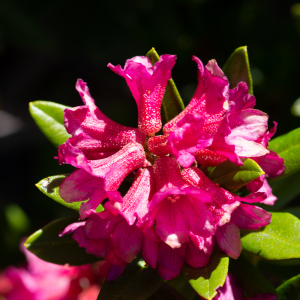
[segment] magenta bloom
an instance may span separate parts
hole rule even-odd
[[[275,132],[275,127],[268,131],[268,116],[255,108],[255,97],[248,94],[248,86],[241,81],[235,89],[229,89],[229,82],[215,60],[211,60],[205,67],[198,58],[192,57],[198,68],[198,86],[190,103],[182,112],[163,127],[163,135],[154,136],[161,128],[160,108],[167,82],[171,77],[171,71],[175,63],[175,56],[163,55],[153,67],[147,57],[137,57],[127,60],[124,69],[119,66],[107,65],[125,79],[136,101],[138,109],[138,128],[131,128],[115,123],[104,115],[95,105],[84,82],[78,79],[76,87],[85,105],[65,110],[65,127],[72,137],[59,147],[59,163],[69,163],[77,169],[63,181],[58,192],[67,203],[89,200],[81,204],[80,213],[81,221],[69,225],[61,234],[70,234],[88,252],[105,259],[111,264],[108,274],[108,280],[113,280],[121,275],[127,263],[131,263],[139,252],[150,267],[157,268],[163,279],[170,280],[178,276],[185,263],[195,268],[203,267],[209,262],[215,243],[232,258],[237,259],[241,252],[240,229],[255,230],[271,223],[271,214],[252,204],[257,203],[273,204],[275,199],[265,178],[279,175],[284,171],[283,160],[275,153],[268,150],[268,142]],[[256,161],[266,173],[246,185],[251,194],[245,197],[240,197],[218,186],[207,177],[209,167],[215,166],[228,159],[239,166],[243,164],[241,158],[250,158]],[[132,182],[131,187],[124,191],[123,181]],[[95,213],[100,203],[104,203],[104,211]]]
[[[97,269],[93,270],[90,265],[75,267],[57,265],[46,262],[40,259],[31,253],[22,246],[22,250],[26,256],[27,260],[27,267],[23,268],[9,267],[5,270],[4,275],[9,284],[9,288],[5,293],[5,299],[10,300],[52,300],[56,299],[65,300],[96,300],[100,290],[101,285],[106,275],[108,268],[108,263],[104,262],[98,263],[99,271],[95,272]]]
[[[162,125],[160,113],[161,103],[164,95],[167,82],[171,77],[171,70],[175,64],[176,56],[174,55],[162,55],[157,63],[153,66],[147,57],[135,57],[126,61],[125,66],[123,70],[120,65],[114,66],[108,63],[108,67],[113,71],[125,79],[136,101],[138,109],[138,125],[140,132],[150,135],[159,131]]]

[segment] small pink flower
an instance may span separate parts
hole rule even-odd
[[[147,57],[138,56],[127,60],[123,70],[120,65],[114,66],[108,63],[108,67],[113,71],[125,79],[134,97],[138,107],[138,127],[141,132],[149,135],[158,132],[162,126],[160,112],[162,99],[164,95],[167,82],[171,77],[171,70],[175,64],[176,55],[162,55],[157,63],[153,66]]]

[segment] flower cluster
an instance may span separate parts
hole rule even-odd
[[[53,300],[57,299],[64,300],[96,300],[102,283],[105,279],[109,264],[103,261],[92,265],[83,265],[78,267],[65,265],[66,266],[57,265],[43,261],[30,252],[22,245],[21,249],[26,256],[27,262],[27,267],[16,268],[12,266],[8,267],[0,277],[0,296],[3,295],[8,300]]]
[[[268,115],[254,108],[256,99],[249,94],[247,85],[242,81],[233,89],[229,89],[229,82],[215,60],[211,60],[205,67],[197,57],[192,57],[198,68],[198,86],[189,104],[180,114],[163,126],[163,134],[155,136],[162,128],[160,109],[165,91],[176,57],[172,55],[162,55],[159,61],[153,66],[147,57],[137,57],[127,60],[125,67],[108,65],[110,69],[125,79],[135,99],[138,109],[138,128],[127,127],[116,123],[103,114],[96,106],[86,84],[80,79],[75,86],[85,105],[65,110],[65,128],[72,137],[59,147],[59,164],[72,164],[76,169],[60,186],[60,196],[68,203],[87,200],[81,204],[80,213],[81,222],[69,225],[61,234],[73,233],[73,237],[87,252],[103,258],[112,264],[108,274],[108,281],[117,278],[123,271],[126,264],[131,262],[140,251],[147,264],[156,269],[164,279],[170,280],[178,276],[184,263],[196,268],[204,266],[209,262],[215,243],[232,258],[238,258],[241,252],[240,229],[257,229],[270,223],[272,214],[252,204],[258,202],[272,205],[275,199],[265,178],[279,175],[284,171],[283,160],[275,153],[267,149],[269,140],[275,134],[277,123],[268,132]],[[265,174],[247,184],[249,195],[242,197],[220,187],[207,177],[207,169],[228,160],[241,167],[245,158],[250,158],[258,163]],[[135,176],[127,194],[122,195],[118,190],[123,181]],[[104,202],[104,211],[96,212],[97,207]]]

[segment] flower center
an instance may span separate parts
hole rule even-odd
[[[175,202],[180,199],[180,195],[169,195],[168,197],[167,195],[167,200],[173,203],[177,203]]]

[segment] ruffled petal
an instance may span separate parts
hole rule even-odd
[[[210,259],[210,255],[204,254],[206,253],[202,250],[199,250],[191,240],[188,241],[186,248],[186,253],[185,260],[187,264],[194,268],[199,268],[204,266],[208,263]]]

